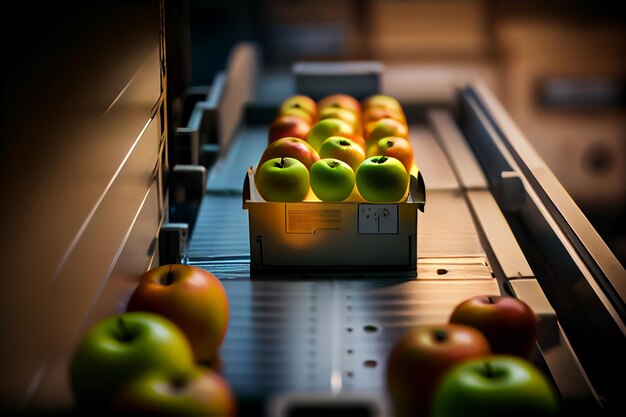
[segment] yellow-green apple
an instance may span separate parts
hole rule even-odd
[[[346,109],[333,107],[327,107],[320,110],[318,120],[322,120],[330,118],[339,119],[344,121],[350,124],[354,129],[354,131],[360,133],[361,129],[362,129],[360,116]]]
[[[363,99],[363,107],[364,111],[370,108],[377,107],[381,107],[389,109],[395,111],[399,112],[403,112],[402,106],[399,101],[395,98],[391,96],[382,94],[376,94]]]
[[[514,355],[524,358],[530,358],[535,349],[538,332],[538,322],[535,314],[525,302],[515,297],[502,295],[480,295],[469,298],[457,305],[450,316],[449,322],[468,325],[476,328],[484,334],[491,346],[493,353]]]
[[[312,125],[316,122],[315,118],[312,114],[307,111],[297,107],[291,107],[286,109],[281,113],[276,116],[278,117],[283,115],[296,117],[302,119]]]
[[[366,144],[368,148],[374,143],[383,138],[393,136],[407,139],[409,134],[407,125],[397,120],[389,118],[384,118],[379,120],[371,122],[365,125],[365,129]]]
[[[352,96],[347,94],[333,94],[320,99],[317,103],[320,110],[328,107],[332,107],[345,109],[350,111],[360,116],[361,114],[361,104],[356,98]]]
[[[219,374],[205,367],[199,366],[183,371],[169,372],[158,369],[149,370],[130,379],[117,391],[107,409],[116,415],[170,417],[174,416],[187,417],[235,417],[237,410],[236,398],[228,382]]]
[[[321,120],[314,124],[308,134],[306,140],[315,150],[319,150],[322,143],[328,138],[332,136],[344,136],[347,134],[352,134],[356,133],[354,127],[342,120],[333,118],[329,118],[327,119]]]
[[[289,109],[295,108],[303,110],[309,113],[313,120],[317,120],[318,107],[316,101],[309,97],[305,95],[295,95],[287,98],[281,103],[278,113],[281,114],[285,113]]]
[[[70,366],[70,383],[77,405],[84,409],[98,409],[106,405],[126,381],[132,377],[151,369],[158,369],[164,372],[184,372],[195,366],[192,350],[183,331],[170,320],[157,314],[144,312],[131,312],[104,318],[89,329],[78,345],[72,356]]]
[[[306,166],[296,159],[287,157],[269,159],[263,163],[257,170],[255,174],[255,181],[257,189],[264,200],[272,202],[298,202],[304,200],[308,193],[310,188],[309,177],[309,171]]]
[[[379,155],[393,157],[399,160],[405,166],[406,170],[410,173],[414,163],[414,155],[412,145],[407,139],[392,136],[381,139],[371,145],[367,152],[367,157],[371,157]]]
[[[219,279],[210,272],[198,267],[182,264],[172,264],[157,267],[145,272],[140,278],[139,283],[131,295],[127,307],[127,311],[145,311],[159,314],[173,321],[186,335],[191,345],[196,361],[206,362],[214,358],[218,352],[225,337],[229,321],[229,301],[225,290]]]
[[[276,117],[270,125],[268,133],[268,144],[285,137],[295,137],[304,140],[311,127],[311,124],[302,118],[291,115],[285,115],[287,114]]]
[[[470,359],[484,357],[490,354],[489,344],[482,334],[472,327],[447,323],[422,325],[411,329],[396,339],[388,354],[386,372],[386,378],[387,388],[396,417],[430,417],[429,413],[435,391],[440,378],[451,368],[462,361]]]
[[[385,118],[395,119],[405,124],[406,124],[406,118],[404,112],[401,110],[395,110],[384,107],[379,105],[377,106],[369,107],[364,110],[362,119],[362,123],[365,124]]]
[[[404,165],[397,158],[382,156],[374,156],[364,160],[358,168],[356,172],[356,185],[360,194],[366,201],[375,202],[398,202],[405,194],[407,189],[409,177]]]
[[[314,193],[320,200],[332,202],[341,201],[345,200],[353,191],[355,184],[355,175],[351,167],[345,162],[341,160],[333,158],[325,158],[318,161],[311,167],[310,174],[310,181],[311,187]]]
[[[320,147],[319,152],[318,151],[320,158],[334,158],[346,162],[355,172],[366,156],[362,148],[350,139],[340,136],[331,136],[324,141]]]
[[[269,144],[265,149],[257,165],[257,169],[265,162],[270,159],[284,157],[294,158],[300,161],[309,169],[311,165],[319,159],[319,154],[309,143],[304,140],[294,137],[283,137]]]
[[[551,382],[529,361],[518,357],[507,355],[494,355],[483,358],[467,360],[452,367],[441,379],[434,396],[431,417],[495,417],[560,416],[561,400]]]

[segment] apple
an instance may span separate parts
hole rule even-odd
[[[353,171],[356,171],[359,166],[365,159],[366,155],[362,148],[350,139],[340,136],[331,136],[324,141],[320,147],[319,152],[320,158],[334,158],[346,162],[351,167]]]
[[[401,110],[396,110],[390,109],[386,107],[380,106],[375,106],[364,109],[362,120],[364,124],[375,121],[385,118],[389,118],[394,119],[406,124],[406,118],[404,112]]]
[[[379,120],[367,123],[364,130],[365,132],[366,143],[368,148],[374,143],[383,138],[393,136],[407,139],[409,134],[407,125],[404,123],[394,119],[388,118],[384,118]]]
[[[257,165],[257,169],[265,162],[270,159],[284,157],[288,157],[300,160],[309,170],[311,165],[319,159],[318,152],[304,140],[294,137],[284,137],[269,144],[265,149]]]
[[[196,361],[209,361],[217,354],[226,334],[229,321],[229,301],[225,290],[219,279],[211,273],[201,268],[182,264],[161,265],[144,273],[131,296],[127,306],[127,311],[146,311],[162,315],[175,323],[186,335],[191,345]]]
[[[529,361],[518,357],[507,355],[495,355],[484,358],[467,360],[454,366],[441,379],[434,396],[431,417],[499,417],[556,416],[560,415],[561,401],[552,385],[540,371]]]
[[[270,125],[268,133],[268,144],[285,137],[295,137],[304,140],[311,127],[311,123],[300,117],[295,116],[293,115],[286,114],[276,117]]]
[[[451,323],[465,324],[476,328],[482,332],[490,343],[493,353],[514,355],[524,358],[530,358],[535,349],[538,333],[538,324],[536,316],[530,307],[523,301],[515,297],[500,295],[480,295],[465,300],[455,307],[449,319]]]
[[[318,107],[316,102],[311,98],[307,96],[303,95],[295,95],[285,99],[280,105],[278,113],[283,114],[290,109],[295,108],[303,110],[310,114],[313,120],[317,120]]]
[[[393,157],[399,160],[404,166],[409,174],[414,164],[414,156],[412,144],[406,139],[392,136],[381,139],[371,145],[367,152],[367,157],[371,157],[379,155]]]
[[[307,136],[306,141],[318,152],[322,143],[328,138],[332,136],[343,136],[346,134],[355,134],[355,128],[343,120],[332,118],[322,120],[318,121],[315,125],[313,125]]]
[[[159,369],[165,372],[184,372],[195,366],[192,350],[184,333],[173,322],[157,314],[144,312],[128,312],[123,314],[108,317],[95,324],[83,337],[72,356],[70,366],[70,384],[77,404],[82,408],[98,408],[108,403],[117,390],[130,378],[150,369]]]
[[[377,94],[370,96],[363,100],[363,104],[364,112],[374,107],[381,107],[397,112],[403,112],[402,106],[399,101],[395,98],[387,95],[381,94]]]
[[[314,193],[320,200],[333,202],[342,201],[349,197],[354,189],[355,183],[355,175],[351,167],[345,162],[341,160],[333,158],[325,158],[318,161],[311,167],[310,176],[310,181],[311,187]]]
[[[287,157],[270,159],[262,164],[257,170],[255,174],[255,180],[256,186],[260,194],[266,201],[275,202],[298,202],[303,200],[307,195],[310,189],[309,180],[309,172],[306,166],[296,159]]]
[[[340,135],[351,140],[362,148],[365,153],[366,149],[366,142],[362,135],[357,133],[347,134],[348,133]]]
[[[217,373],[207,368],[199,366],[188,370],[176,372],[167,372],[160,369],[149,370],[130,379],[119,389],[112,399],[108,409],[116,414],[139,416],[179,416],[184,417],[199,416],[232,417],[236,416],[236,400],[231,388],[227,381]]]
[[[488,356],[490,352],[489,344],[483,335],[477,330],[468,326],[446,323],[422,325],[412,328],[397,339],[392,346],[387,356],[386,379],[387,388],[396,417],[415,417],[420,416],[429,417],[429,411],[438,381],[450,368],[464,360]]]
[[[407,189],[409,177],[404,165],[397,158],[382,156],[376,156],[365,159],[358,168],[356,172],[356,185],[360,194],[366,201],[375,202],[398,202],[405,194]]]
[[[315,117],[309,112],[298,107],[292,107],[286,109],[281,113],[279,113],[277,117],[284,115],[287,116],[293,116],[302,119],[307,122],[311,125],[315,123],[316,121]]]
[[[338,119],[342,120],[346,122],[352,126],[355,132],[360,132],[361,128],[361,121],[359,115],[350,111],[346,109],[334,107],[327,107],[320,110],[318,120],[322,120],[330,118]]]
[[[341,94],[334,94],[327,96],[323,98],[318,101],[318,109],[322,109],[330,107],[339,108],[345,109],[350,111],[356,115],[360,116],[361,112],[361,103],[357,99],[350,95],[339,93]]]

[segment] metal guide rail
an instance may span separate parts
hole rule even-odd
[[[416,163],[425,176],[428,204],[425,213],[419,213],[417,277],[391,273],[328,274],[309,271],[278,275],[250,273],[247,216],[241,205],[241,187],[247,167],[255,165],[266,144],[266,125],[244,119],[221,157],[208,173],[207,188],[187,250],[186,262],[210,270],[221,279],[230,297],[232,317],[221,357],[222,370],[239,397],[244,415],[297,415],[297,410],[335,410],[339,415],[346,410],[365,416],[391,416],[384,385],[385,358],[395,338],[416,324],[446,322],[455,304],[477,294],[502,293],[517,296],[530,304],[540,317],[540,336],[533,362],[553,380],[563,398],[565,412],[587,411],[596,414],[625,407],[616,387],[611,385],[606,370],[624,369],[624,330],[619,290],[607,294],[605,286],[621,277],[607,253],[581,235],[574,245],[560,218],[555,219],[552,197],[564,190],[545,190],[541,194],[530,176],[541,162],[513,152],[501,142],[510,137],[499,123],[503,117],[492,96],[479,84],[459,90],[457,107],[420,107],[410,125],[410,139],[416,152]],[[571,209],[572,201],[561,201],[557,209]],[[527,147],[524,137],[518,134],[515,145]],[[604,261],[590,266],[589,258]],[[253,102],[246,113],[255,112]],[[598,270],[611,272],[598,276]],[[599,343],[588,344],[589,337]],[[513,126],[506,118],[506,128]]]

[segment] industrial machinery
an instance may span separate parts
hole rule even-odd
[[[67,41],[63,62],[43,72],[30,71],[31,94],[14,101],[7,132],[20,141],[7,143],[3,157],[3,251],[11,265],[2,280],[2,407],[23,414],[73,414],[74,406],[67,379],[68,360],[81,335],[100,318],[123,310],[140,274],[162,263],[185,263],[206,269],[220,278],[230,298],[231,320],[220,356],[221,370],[237,395],[241,416],[293,416],[318,415],[391,416],[383,377],[389,347],[400,334],[418,324],[445,321],[456,303],[478,294],[508,294],[526,301],[540,317],[540,331],[534,363],[554,382],[563,400],[565,414],[609,415],[626,410],[619,375],[626,375],[626,271],[485,84],[478,80],[449,81],[439,102],[416,97],[403,103],[409,121],[410,137],[426,187],[425,213],[418,212],[417,263],[408,271],[336,271],[311,268],[254,271],[250,266],[250,236],[242,192],[246,170],[256,163],[266,144],[267,128],[281,99],[298,92],[318,99],[332,90],[362,98],[373,91],[394,95],[379,82],[387,70],[382,62],[297,63],[278,79],[263,72],[262,53],[254,44],[242,43],[233,48],[225,68],[208,87],[175,88],[184,54],[175,49],[176,10],[167,2],[144,1],[137,4],[108,6],[103,1],[78,8],[74,16],[107,23],[84,30],[81,40],[69,29],[24,57],[24,64],[35,65],[56,42]],[[31,109],[34,104],[46,105],[41,126]],[[50,139],[42,144],[32,139],[33,131]],[[34,124],[23,130],[25,120]]]

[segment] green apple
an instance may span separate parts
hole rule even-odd
[[[486,358],[469,360],[459,363],[448,371],[441,379],[434,397],[431,417],[498,417],[557,416],[560,412],[560,399],[552,385],[540,371],[528,360],[509,355],[494,355]]]
[[[118,389],[130,378],[149,369],[159,369],[165,372],[184,372],[195,366],[192,350],[184,333],[171,321],[160,315],[144,312],[130,312],[108,317],[95,324],[85,335],[73,355],[70,366],[70,377],[71,387],[78,406],[86,408],[98,408],[107,403]]]
[[[314,124],[307,135],[306,141],[317,151],[318,151],[324,141],[331,136],[341,136],[344,134],[352,134],[356,133],[354,127],[342,120],[334,118],[330,118],[321,120]]]
[[[295,158],[284,157],[270,159],[263,163],[257,170],[255,174],[255,181],[257,189],[264,200],[272,202],[298,202],[303,200],[307,195],[310,189],[309,180],[309,172],[306,166]]]
[[[397,158],[382,156],[376,156],[365,159],[356,172],[356,186],[361,196],[366,200],[372,202],[398,202],[406,193],[408,184],[409,176],[403,164]]]
[[[345,162],[338,159],[330,158],[326,158],[314,163],[310,172],[310,181],[312,190],[319,199],[323,201],[344,201],[352,192],[355,185],[355,175],[351,167]]]
[[[364,160],[366,156],[361,146],[350,139],[339,136],[331,136],[323,142],[319,149],[319,154],[320,158],[334,158],[346,162],[351,167],[353,171],[357,170],[359,166]]]
[[[149,370],[130,379],[117,391],[108,408],[116,414],[139,416],[144,416],[217,417],[234,417],[236,413],[236,399],[227,381],[221,376],[209,368],[201,367],[197,367],[184,371],[170,372],[159,369]]]

